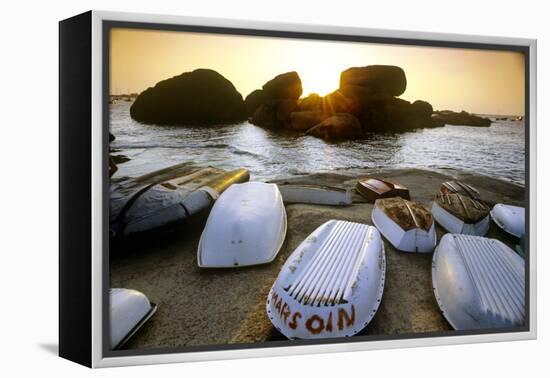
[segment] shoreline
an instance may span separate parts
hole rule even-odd
[[[141,291],[158,305],[158,312],[127,345],[126,349],[256,342],[280,339],[265,313],[265,300],[268,292],[286,258],[313,230],[329,219],[340,219],[371,224],[372,204],[367,203],[354,192],[352,205],[344,207],[296,204],[286,205],[288,229],[284,244],[275,260],[269,264],[238,269],[210,270],[198,269],[196,262],[196,253],[204,219],[199,220],[196,224],[169,236],[137,247],[122,255],[111,254],[111,287],[128,287]],[[383,298],[377,314],[360,335],[393,335],[409,333],[446,331],[451,329],[439,310],[432,291],[431,278],[431,254],[413,254],[396,251],[388,242],[384,241],[386,253],[386,281]],[[397,181],[410,188],[411,199],[428,207],[441,182],[451,179],[459,179],[478,188],[488,204],[503,203],[523,205],[525,197],[525,188],[513,183],[473,173],[454,171],[447,174],[417,169],[365,169],[364,175],[375,174],[379,177]],[[313,174],[276,179],[270,182],[289,182],[354,188],[358,175],[331,173],[313,173]],[[513,248],[517,241],[506,235],[492,222],[487,237],[498,239]],[[436,226],[438,241],[445,232]],[[191,165],[183,164],[179,169],[190,169]],[[163,176],[170,175],[171,170],[164,170]],[[141,182],[155,179],[150,175]]]

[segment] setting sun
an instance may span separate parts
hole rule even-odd
[[[303,96],[313,93],[316,93],[322,96],[329,94],[339,87],[339,72],[338,68],[323,64],[311,65],[307,70],[300,70],[299,73],[302,81],[303,91]]]

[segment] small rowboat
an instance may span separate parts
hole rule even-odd
[[[471,198],[475,200],[481,200],[481,196],[479,191],[471,185],[464,183],[460,181],[447,181],[442,184],[440,188],[440,192],[445,194],[456,193]]]
[[[227,268],[263,264],[271,262],[277,255],[285,239],[287,228],[287,218],[281,195],[278,189],[277,185],[258,182],[250,182],[242,184],[233,184],[218,198],[211,211],[199,242],[197,260],[199,268]]]
[[[409,190],[404,186],[399,184],[373,177],[363,177],[357,183],[356,188],[357,192],[363,196],[369,202],[373,202],[379,198],[400,197],[409,200],[410,198]]]
[[[523,259],[511,249],[498,240],[476,236],[453,234],[446,234],[442,238],[433,255],[432,268],[432,282],[436,299],[443,314],[453,328],[457,330],[469,330],[491,328],[518,327],[523,325],[525,320],[525,264]]]
[[[385,256],[383,243],[379,233],[374,227],[363,224],[336,220],[330,220],[319,227],[303,241],[287,260],[281,270],[268,295],[266,306],[267,315],[277,330],[290,339],[307,339],[352,336],[367,326],[374,316],[381,302],[385,278]]]
[[[149,301],[147,297],[141,292],[134,290],[119,288],[112,288],[110,291],[110,340],[112,349],[118,349],[124,345],[153,315],[156,312],[157,306]]]
[[[509,234],[514,236],[520,239],[525,233],[525,208],[516,206],[501,204],[496,204],[491,211],[491,217],[496,224],[503,230]]]
[[[432,212],[435,219],[444,229],[451,233],[483,236],[489,231],[489,208],[486,204],[479,200],[459,193],[444,192],[439,192],[436,196],[435,200],[432,205]]]
[[[352,199],[351,192],[345,189],[318,185],[292,184],[278,184],[278,188],[281,193],[284,203],[292,204],[292,203],[315,204],[322,205],[345,206],[352,204]]]
[[[111,224],[111,237],[120,237],[161,228],[170,224],[187,219],[211,206],[223,191],[233,184],[248,181],[249,177],[249,171],[243,168],[228,172],[208,167],[177,178],[146,186],[131,197],[120,211],[116,218]]]
[[[415,202],[409,201],[399,197],[394,198],[380,199],[375,201],[374,208],[372,214],[372,220],[374,224],[383,236],[398,250],[409,252],[430,252],[435,248],[437,241],[434,221],[431,212]]]

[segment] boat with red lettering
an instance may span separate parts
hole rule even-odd
[[[319,227],[303,241],[287,260],[281,270],[268,295],[266,305],[267,315],[277,330],[290,339],[304,339],[352,336],[367,326],[374,316],[381,302],[385,279],[385,254],[382,239],[377,229],[369,225],[339,220],[330,220]]]
[[[397,197],[392,198],[380,199],[375,201],[372,217],[373,223],[383,236],[397,249],[401,251],[412,252],[431,252],[435,248],[437,241],[435,230],[435,225],[432,214],[420,204]]]

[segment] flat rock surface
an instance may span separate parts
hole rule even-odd
[[[158,306],[157,312],[126,345],[125,349],[166,347],[258,342],[284,339],[272,326],[265,312],[265,300],[269,290],[286,258],[318,226],[332,218],[372,224],[371,218],[372,204],[367,204],[359,195],[354,194],[354,204],[347,207],[337,207],[296,204],[287,206],[288,230],[285,242],[275,261],[266,265],[246,268],[205,270],[197,267],[196,255],[198,243],[206,216],[192,224],[182,225],[161,237],[157,235],[149,237],[146,242],[136,244],[123,253],[112,253],[110,277],[112,287],[132,288],[143,292]],[[431,254],[415,254],[398,252],[385,240],[386,262],[386,278],[383,299],[376,315],[360,335],[392,335],[439,331],[446,331],[451,329],[439,310],[432,291],[431,278]],[[465,174],[454,171],[436,172],[411,169],[407,170],[365,170],[365,175],[373,175],[400,183],[409,188],[412,199],[429,208],[436,192],[443,181],[459,179],[479,189],[483,199],[492,207],[496,202],[524,206],[524,188],[510,183],[480,175]],[[275,182],[305,183],[354,188],[357,178],[338,174],[313,174]],[[487,237],[496,238],[513,248],[518,241],[500,231],[492,222]],[[437,225],[438,240],[444,233]]]

